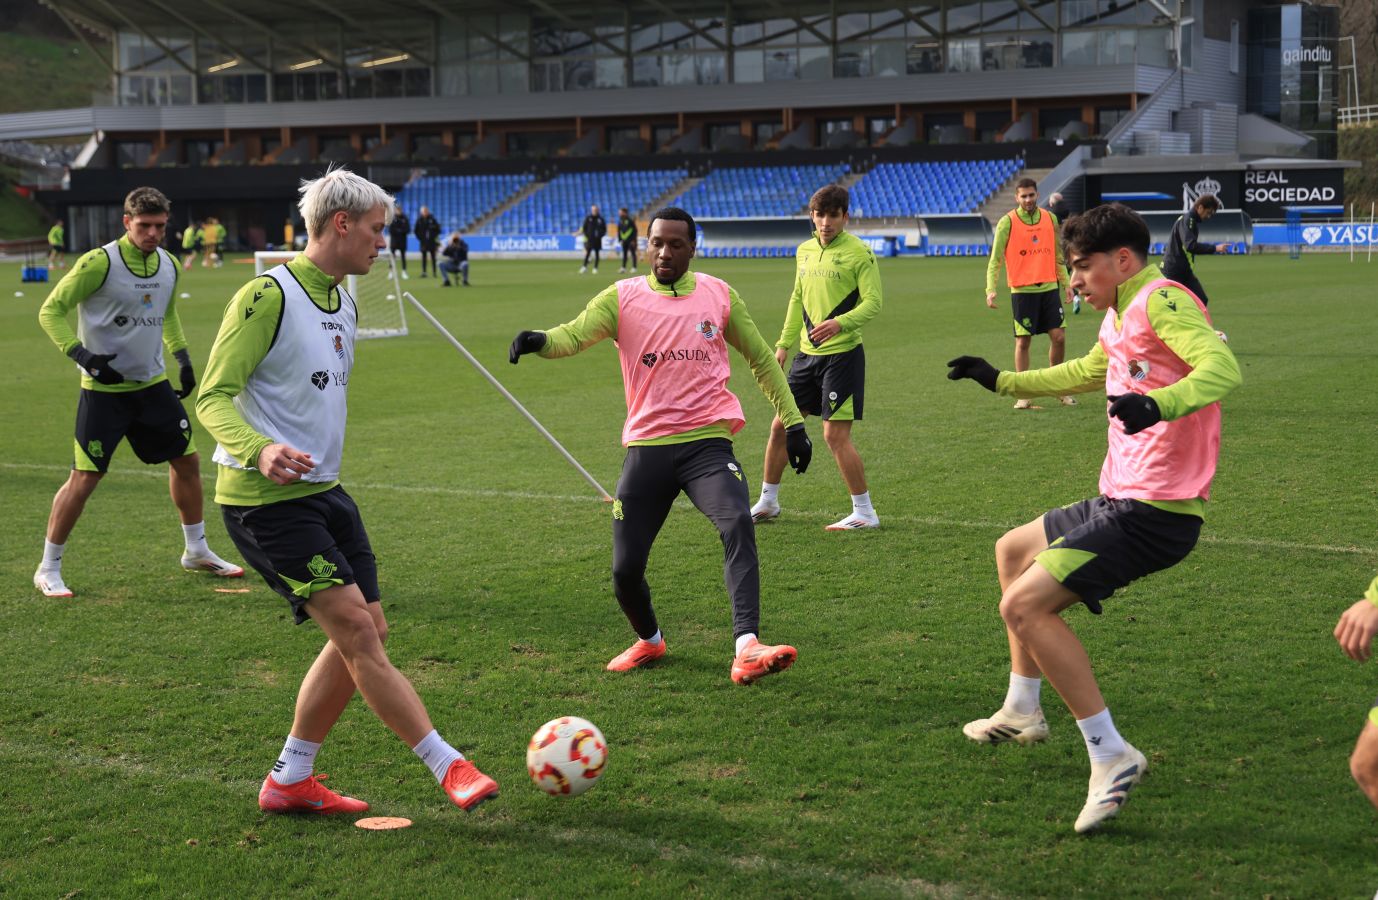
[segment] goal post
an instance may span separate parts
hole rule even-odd
[[[360,276],[351,275],[347,277],[345,288],[355,300],[358,312],[357,338],[369,338],[403,336],[408,333],[397,267],[390,254],[378,256],[368,274]],[[260,275],[269,269],[292,260],[298,254],[290,251],[256,251],[254,257],[256,274]]]

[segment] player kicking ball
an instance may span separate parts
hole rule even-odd
[[[998,371],[983,359],[964,355],[949,362],[949,379],[971,378],[989,390],[1011,397],[1061,395],[1106,389],[1108,408],[1108,450],[1100,475],[1100,496],[1051,511],[1002,535],[995,548],[1001,595],[999,609],[1007,631],[1012,667],[1006,700],[996,714],[964,725],[964,734],[976,742],[1034,744],[1050,733],[1040,705],[1040,681],[1045,675],[1076,718],[1091,761],[1088,797],[1074,825],[1079,834],[1094,830],[1118,813],[1147,768],[1147,758],[1119,734],[1097,684],[1086,651],[1060,614],[1081,602],[1095,614],[1117,588],[1182,561],[1197,543],[1218,455],[1222,398],[1242,382],[1232,351],[1215,336],[1204,306],[1182,286],[1163,278],[1156,266],[1145,264],[1151,236],[1143,218],[1125,206],[1113,204],[1094,208],[1064,225],[1063,240],[1072,269],[1071,284],[1096,311],[1104,313],[1097,343],[1086,356],[1047,369],[1015,373]]]
[[[219,443],[214,457],[220,468],[216,494],[229,533],[246,560],[289,603],[297,624],[313,619],[329,639],[300,685],[291,732],[259,795],[260,808],[270,812],[349,813],[365,811],[369,804],[327,789],[313,773],[316,753],[357,689],[373,712],[423,760],[452,802],[465,811],[498,794],[498,785],[438,734],[412,684],[391,664],[383,645],[389,628],[382,610],[375,558],[358,507],[339,482],[346,425],[346,394],[354,357],[358,307],[339,285],[348,275],[365,275],[387,242],[384,229],[394,199],[378,186],[346,170],[339,168],[303,185],[300,209],[309,233],[306,251],[245,284],[227,306],[208,363],[197,409],[202,422]]]
[[[645,577],[651,547],[681,491],[717,526],[724,549],[724,576],[732,602],[735,654],[730,673],[734,683],[749,684],[792,665],[798,655],[794,647],[759,643],[760,587],[758,555],[747,487],[730,438],[745,425],[741,403],[726,387],[730,376],[729,345],[746,357],[759,386],[785,424],[790,464],[802,474],[811,460],[812,447],[782,371],[735,290],[717,278],[688,270],[695,251],[696,226],[688,212],[670,206],[654,214],[647,234],[651,276],[619,280],[593,298],[576,320],[546,331],[520,331],[510,346],[510,363],[531,352],[546,358],[570,357],[609,337],[615,341],[622,369],[628,413],[622,436],[627,452],[612,511],[614,592],[638,639],[606,666],[609,671],[627,671],[651,663],[667,654]]]

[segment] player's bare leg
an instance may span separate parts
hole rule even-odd
[[[752,508],[751,513],[754,521],[758,523],[778,517],[781,510],[778,499],[777,491],[788,460],[786,441],[786,430],[781,420],[777,416],[772,422],[764,456],[762,493],[756,504]]]
[[[1355,781],[1373,805],[1378,808],[1378,728],[1370,721],[1365,723],[1350,758],[1350,772]]]
[[[244,569],[221,558],[210,549],[205,536],[203,513],[203,491],[199,465],[199,454],[193,453],[169,461],[169,491],[174,504],[178,510],[185,536],[185,549],[181,559],[181,566],[188,571],[208,572],[219,577],[243,577]]]
[[[323,741],[357,691],[357,687],[344,658],[332,642],[327,642],[304,678],[299,689],[291,734],[296,737],[316,744]],[[380,603],[369,603],[364,606],[372,618],[380,644],[385,644],[388,628]]]
[[[64,583],[61,572],[61,562],[66,542],[83,511],[87,501],[101,480],[103,473],[73,469],[67,480],[54,496],[45,537],[44,555],[33,577],[34,586],[46,596],[52,598],[70,598],[74,594]]]
[[[1015,346],[1014,353],[1014,364],[1016,372],[1028,371],[1030,363],[1030,352],[1032,337],[1028,335],[1017,335],[1014,339]],[[1015,401],[1014,409],[1028,409],[1032,407],[1028,399],[1022,398]]]
[[[1065,357],[1065,328],[1051,328],[1047,333],[1049,340],[1049,367],[1061,364]]]
[[[853,420],[825,420],[823,424],[824,439],[832,452],[840,473],[851,497],[853,505],[852,513],[827,527],[831,531],[853,530],[878,527],[879,519],[871,503],[865,477],[864,465],[851,437]]]

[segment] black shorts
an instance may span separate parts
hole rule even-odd
[[[1061,300],[1062,291],[1058,287],[1047,291],[1032,293],[1011,293],[1012,307],[1014,322],[1013,327],[1015,336],[1028,336],[1046,333],[1052,329],[1064,327],[1065,314]]]
[[[267,584],[289,602],[298,625],[310,618],[304,607],[314,592],[339,585],[357,584],[367,603],[380,600],[376,560],[356,504],[340,484],[324,492],[262,506],[222,506],[223,519],[229,535],[244,560],[263,577]]]
[[[1037,555],[1036,561],[1065,587],[1077,594],[1094,614],[1102,613],[1100,601],[1110,597],[1114,591],[1148,574],[1171,567],[1186,557],[1196,545],[1203,522],[1198,516],[1169,512],[1134,499],[1112,499],[1101,496],[1049,511],[1043,516],[1044,531],[1050,547]]]
[[[806,415],[820,415],[826,421],[860,421],[863,417],[865,374],[865,356],[863,346],[859,345],[852,349],[837,354],[819,355],[797,353],[788,374],[788,383],[800,412]]]
[[[57,244],[50,244],[50,251],[54,253],[61,253],[65,252],[63,245]]]
[[[81,389],[75,427],[75,453],[74,468],[83,471],[106,472],[120,440],[127,438],[140,461],[149,464],[165,462],[196,452],[192,432],[187,413],[168,382],[164,381],[144,389],[128,392],[110,392]]]
[[[395,239],[390,239],[390,252],[405,252],[407,249],[408,240],[404,239],[399,240]]]

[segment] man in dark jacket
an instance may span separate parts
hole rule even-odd
[[[1047,208],[1056,218],[1059,223],[1063,223],[1068,219],[1070,212],[1061,192],[1053,192],[1048,199]]]
[[[400,254],[401,268],[401,277],[405,279],[409,278],[406,269],[406,259],[407,243],[411,228],[409,219],[401,206],[396,204],[393,217],[388,225],[390,253],[395,256]]]
[[[638,238],[636,221],[631,217],[627,208],[623,207],[619,211],[619,216],[617,224],[617,238],[622,254],[622,263],[618,273],[635,272],[637,267],[637,248]]]
[[[1212,245],[1198,240],[1200,223],[1210,219],[1221,206],[1215,195],[1205,194],[1198,198],[1191,211],[1176,220],[1160,267],[1164,276],[1185,286],[1201,300],[1203,304],[1208,304],[1208,298],[1194,271],[1194,259],[1197,254],[1223,253],[1229,245],[1223,243]]]
[[[607,234],[607,222],[600,214],[599,207],[595,204],[590,207],[590,213],[584,220],[581,227],[581,232],[584,239],[586,252],[580,274],[585,273],[588,269],[590,254],[593,259],[593,273],[597,273],[600,256],[602,239]]]
[[[459,234],[454,234],[442,252],[447,259],[440,264],[440,273],[444,279],[443,286],[449,287],[451,283],[449,277],[452,273],[460,276],[462,286],[469,286],[468,274],[469,270],[468,255],[469,247]]]
[[[416,223],[414,232],[420,244],[422,264],[422,278],[427,277],[427,262],[429,257],[431,272],[436,275],[440,274],[437,262],[437,254],[441,232],[441,225],[426,206],[422,206]]]

